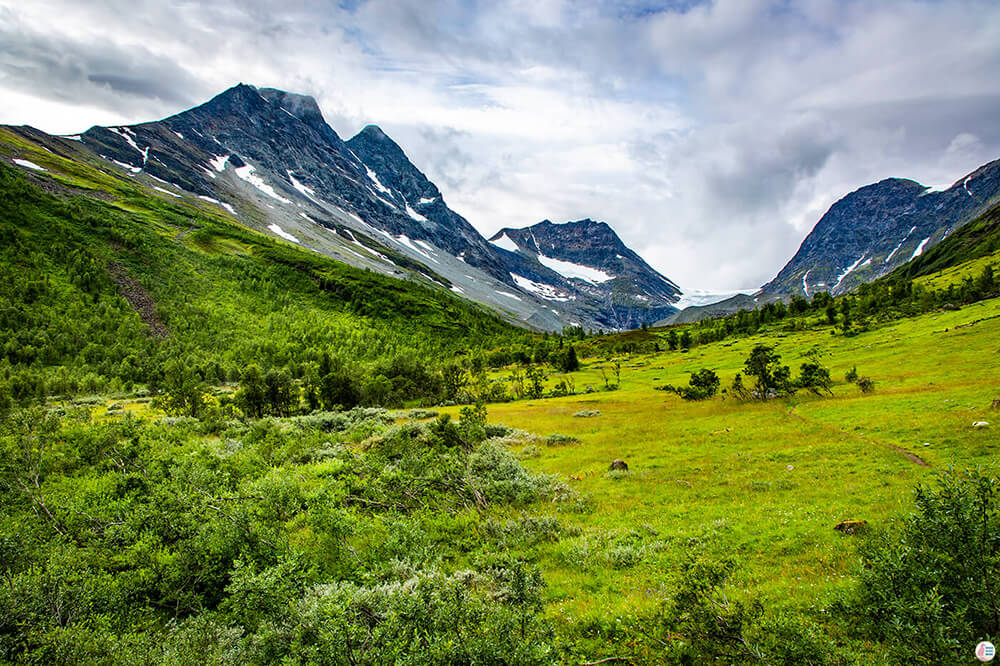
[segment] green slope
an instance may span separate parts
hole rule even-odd
[[[379,375],[395,380],[384,364],[427,365],[460,352],[527,335],[483,310],[444,291],[359,270],[256,233],[234,223],[213,206],[156,194],[125,176],[102,170],[69,150],[61,157],[2,129],[0,143],[0,381],[12,382],[16,399],[158,381],[168,360],[181,359],[209,382],[235,378],[248,363],[288,369],[293,376],[304,376],[311,364],[330,363],[351,369],[356,376]],[[29,159],[49,171],[42,173],[12,166],[11,158]],[[420,390],[396,390],[397,398],[415,397]]]

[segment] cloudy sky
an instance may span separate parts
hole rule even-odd
[[[155,119],[186,109],[240,81],[315,95],[331,125],[346,139],[368,123],[380,124],[443,191],[447,202],[487,236],[502,227],[589,217],[606,221],[656,268],[687,289],[753,288],[774,276],[829,205],[852,189],[893,175],[909,178],[942,187],[1000,154],[1000,4],[994,0],[636,0],[587,2],[580,0],[210,0],[0,0],[0,124],[30,124],[53,133],[77,132],[94,124],[123,124]]]

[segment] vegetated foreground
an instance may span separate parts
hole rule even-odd
[[[619,390],[488,406],[490,421],[525,430],[484,424],[482,409],[463,408],[458,427],[428,411],[368,410],[246,422],[179,419],[92,418],[86,410],[13,412],[3,425],[4,577],[0,601],[4,659],[50,662],[95,661],[201,663],[296,661],[322,663],[547,663],[617,657],[636,663],[755,663],[894,663],[913,648],[898,636],[856,635],[861,612],[845,601],[857,594],[859,536],[834,531],[842,520],[862,520],[877,531],[913,507],[912,487],[951,464],[996,476],[996,423],[984,428],[1000,382],[1000,301],[996,299],[901,321],[850,338],[811,331],[706,344],[687,351],[632,356],[622,365]],[[653,388],[663,383],[682,384],[687,373],[712,367],[727,386],[754,346],[762,341],[774,346],[785,364],[819,357],[835,379],[832,396],[742,402],[726,396],[691,403]],[[972,651],[946,638],[922,652],[924,663]],[[877,382],[868,395],[839,379],[855,366]],[[578,390],[604,382],[597,360],[574,374]],[[608,471],[613,458],[626,461],[628,471]]]

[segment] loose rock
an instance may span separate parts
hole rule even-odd
[[[866,520],[843,520],[834,527],[835,530],[849,535],[858,534],[867,530],[868,528],[868,524]]]

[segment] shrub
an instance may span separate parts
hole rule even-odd
[[[966,659],[976,642],[1000,634],[1000,517],[1000,481],[977,471],[958,472],[950,470],[939,474],[932,485],[919,485],[915,491],[916,511],[898,520],[889,530],[874,532],[860,545],[861,567],[858,585],[846,607],[852,622],[860,621],[863,634],[888,643],[898,660],[913,663],[958,663]]]
[[[870,378],[866,376],[861,376],[857,378],[856,383],[858,387],[862,393],[866,394],[874,392],[875,388],[875,382]]]
[[[707,399],[715,395],[718,391],[720,381],[716,373],[710,369],[703,368],[697,372],[692,374],[689,380],[689,385],[679,387],[668,385],[659,388],[659,389],[680,395],[685,400],[702,400]]]
[[[579,443],[580,440],[572,436],[556,433],[555,433],[548,436],[545,440],[546,445],[551,446],[559,446]]]
[[[598,410],[582,410],[573,414],[574,417],[585,418],[600,416],[601,412]]]
[[[800,376],[796,382],[797,387],[811,392],[818,395],[822,392],[832,395],[831,386],[832,383],[829,370],[816,362],[807,362],[800,365]]]

